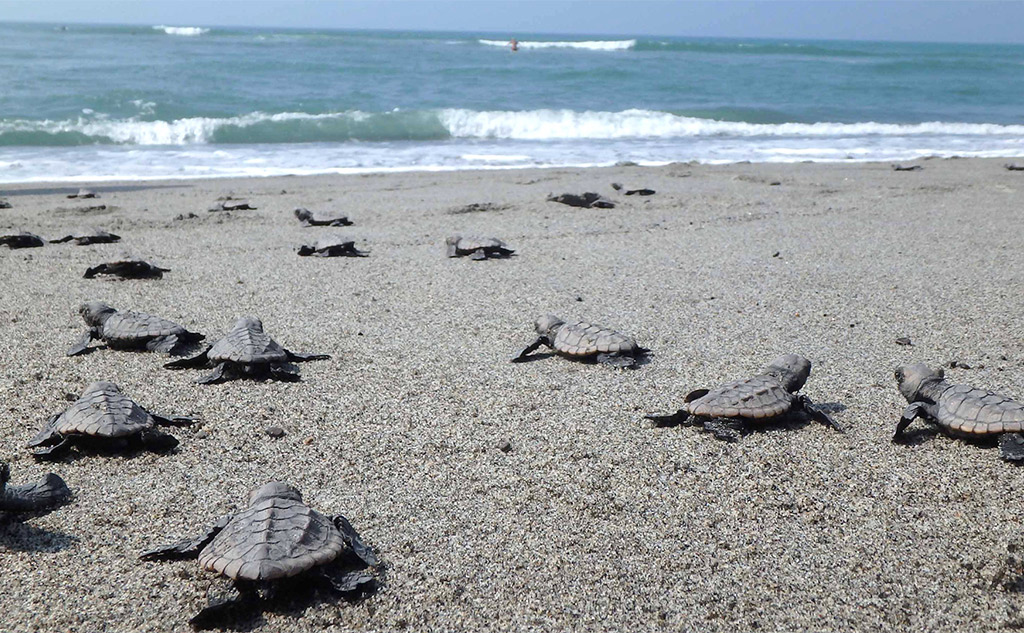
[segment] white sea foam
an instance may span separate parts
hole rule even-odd
[[[163,31],[165,33],[169,35],[190,36],[198,36],[209,32],[209,28],[193,27],[181,27],[161,25],[151,27],[155,30]]]
[[[563,48],[582,49],[596,51],[616,51],[627,50],[635,47],[637,42],[634,38],[629,40],[593,41],[517,41],[517,47],[524,49]],[[479,43],[484,45],[506,47],[510,46],[510,41],[479,39]]]

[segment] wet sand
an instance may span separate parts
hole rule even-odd
[[[923,171],[894,173],[887,164],[672,166],[174,181],[135,190],[136,183],[99,183],[100,200],[66,200],[62,185],[0,186],[13,208],[0,211],[0,225],[56,238],[79,226],[99,226],[124,237],[120,244],[0,251],[0,457],[11,462],[14,484],[54,470],[76,491],[75,503],[44,517],[0,527],[4,631],[182,631],[216,581],[193,562],[141,563],[141,551],[201,532],[218,516],[243,506],[249,489],[272,479],[290,480],[320,512],[345,514],[387,564],[382,590],[362,603],[315,602],[260,616],[261,631],[426,630],[903,630],[952,631],[1022,626],[1024,595],[1008,589],[1020,576],[1023,471],[999,459],[997,450],[924,431],[907,446],[889,442],[905,402],[894,387],[893,368],[916,360],[946,367],[947,378],[1024,398],[1024,174],[1003,170],[1002,160],[922,160]],[[330,353],[333,360],[301,364],[302,381],[195,385],[200,372],[163,370],[163,355],[105,350],[69,359],[63,355],[84,329],[76,306],[91,299],[163,316],[216,340],[245,313],[260,316],[269,334],[293,351]],[[674,411],[689,391],[750,375],[787,351],[804,354],[815,366],[803,391],[849,430],[844,436],[817,423],[771,426],[729,445],[693,428],[650,428],[643,414]],[[23,446],[43,422],[94,380],[110,380],[154,413],[196,415],[200,424],[173,432],[182,442],[174,454],[82,455],[52,464],[36,463]],[[533,339],[532,322],[544,313],[589,320],[628,332],[653,351],[650,363],[632,372],[552,358],[515,365],[507,361]],[[160,281],[83,280],[85,268],[131,253],[171,270]],[[478,262],[444,257],[446,235],[499,236],[518,252],[508,260]],[[295,248],[330,232],[350,236],[370,258],[298,258]],[[354,227],[303,229],[291,214],[296,206],[348,214]],[[613,210],[578,209],[545,201],[548,194],[599,192],[618,203]],[[248,197],[256,211],[207,213],[218,195]],[[611,183],[656,189],[652,197],[622,196]],[[272,425],[287,431],[279,440],[264,433]]]

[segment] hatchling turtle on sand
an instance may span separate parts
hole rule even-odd
[[[308,507],[298,489],[284,482],[271,482],[255,489],[249,495],[248,507],[237,514],[224,516],[202,535],[148,551],[139,556],[143,560],[150,561],[198,557],[200,567],[235,580],[233,591],[225,596],[210,597],[209,605],[189,621],[196,628],[222,626],[232,611],[249,606],[259,611],[261,591],[271,599],[288,585],[320,586],[341,594],[356,595],[373,590],[376,580],[370,569],[380,564],[376,554],[365,543],[343,515],[326,516]]]
[[[511,256],[515,251],[507,248],[506,244],[501,239],[493,238],[451,236],[446,239],[447,254],[448,258],[468,256],[473,260],[484,260],[490,258],[506,258]]]
[[[16,486],[8,485],[10,474],[9,464],[0,461],[0,520],[10,517],[20,519],[44,514],[69,502],[71,498],[71,491],[58,475],[51,473],[46,474],[40,481]]]
[[[692,392],[685,397],[685,407],[670,415],[646,415],[657,427],[674,424],[699,425],[719,439],[734,442],[752,424],[759,424],[777,420],[803,412],[811,418],[842,432],[843,428],[811,402],[807,396],[796,394],[810,375],[811,363],[804,357],[789,353],[776,359],[757,376],[725,384],[713,390],[701,389]]]
[[[248,210],[254,210],[257,208],[248,204],[247,200],[234,199],[228,198],[229,199],[220,200],[212,207],[207,210],[210,212]]]
[[[105,243],[112,243],[120,241],[121,237],[101,229],[90,229],[88,230],[81,230],[58,239],[50,240],[54,243],[61,243],[70,241],[74,241],[76,245],[87,245]]]
[[[166,368],[172,369],[206,367],[214,367],[213,372],[198,379],[198,383],[207,384],[247,377],[259,378],[272,377],[279,380],[292,381],[299,380],[299,371],[293,362],[329,359],[330,355],[294,353],[284,348],[265,333],[261,320],[253,316],[246,316],[237,320],[230,332],[199,355],[165,364]]]
[[[12,249],[16,249],[37,247],[41,247],[45,245],[45,240],[39,236],[25,231],[22,231],[17,233],[0,235],[0,245],[5,245]]]
[[[931,369],[927,365],[919,363],[897,368],[895,375],[900,392],[908,402],[894,433],[893,442],[901,439],[905,430],[916,418],[920,417],[934,424],[949,435],[977,439],[998,439],[1001,458],[1016,462],[1024,460],[1024,404],[993,392],[964,385],[956,385],[945,381],[943,369]]]
[[[119,311],[100,301],[90,301],[79,306],[79,312],[89,327],[88,331],[68,350],[67,355],[72,356],[85,352],[89,344],[94,340],[101,340],[114,349],[141,349],[165,353],[174,353],[182,347],[203,340],[206,336],[188,330],[174,322],[141,312]]]
[[[354,241],[335,236],[318,238],[313,244],[305,244],[300,246],[297,251],[298,255],[303,256],[332,257],[344,256],[347,257],[368,257],[368,252],[356,250]]]
[[[8,200],[1,198],[0,199],[0,209],[8,209],[12,208],[12,206]]]
[[[164,272],[170,272],[170,269],[161,268],[142,260],[129,259],[103,263],[87,269],[83,277],[88,279],[101,275],[110,275],[127,279],[144,278],[162,278]]]
[[[178,426],[190,424],[195,420],[185,417],[164,417],[150,413],[121,392],[118,386],[110,382],[98,381],[89,385],[78,400],[62,413],[52,415],[37,435],[30,440],[27,445],[36,457],[56,457],[67,451],[73,443],[93,444],[110,448],[123,448],[134,440],[150,450],[159,451],[170,450],[178,445],[177,439],[156,429],[156,425],[171,425]]]
[[[553,315],[546,315],[538,318],[534,326],[539,338],[520,352],[512,361],[521,362],[527,360],[530,354],[543,345],[551,348],[558,354],[574,360],[593,361],[619,367],[635,368],[638,358],[646,354],[649,350],[639,347],[633,338],[611,329],[581,321],[567,322]]]
[[[99,194],[93,191],[88,189],[82,188],[76,193],[67,195],[67,198],[72,199],[78,198],[79,199],[83,199],[100,198]]]
[[[304,227],[319,226],[349,226],[353,224],[346,216],[316,212],[303,208],[295,208],[294,214]]]

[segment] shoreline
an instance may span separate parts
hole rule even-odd
[[[262,631],[530,630],[962,630],[983,621],[993,628],[1014,625],[1024,612],[1019,552],[1024,509],[1011,498],[1024,484],[1024,471],[998,459],[998,450],[922,430],[908,446],[889,441],[904,406],[891,372],[912,361],[945,366],[947,378],[1024,399],[1023,243],[1024,173],[1006,171],[996,158],[922,160],[920,172],[894,172],[887,163],[767,163],[467,171],[163,181],[167,187],[96,183],[99,200],[71,201],[58,192],[86,186],[0,185],[14,207],[0,211],[0,229],[22,228],[52,238],[81,226],[98,226],[123,236],[119,244],[0,250],[4,297],[0,305],[0,458],[10,462],[14,484],[56,471],[75,492],[75,502],[44,517],[0,527],[0,547],[8,588],[0,629],[180,631],[217,583],[194,562],[140,563],[141,551],[199,533],[218,516],[242,507],[249,489],[276,478],[295,483],[314,510],[344,514],[388,566],[380,592],[359,604],[325,601],[262,614]],[[163,370],[164,355],[103,350],[70,359],[63,354],[84,329],[75,308],[91,299],[168,318],[215,341],[244,313],[260,316],[269,335],[294,352],[332,354],[333,359],[301,365],[302,381],[194,385],[199,372]],[[770,426],[729,445],[691,427],[651,429],[642,416],[677,410],[686,392],[755,374],[773,358],[792,351],[814,363],[804,392],[848,429],[844,435],[816,423]],[[49,414],[62,411],[93,380],[111,380],[153,413],[198,416],[197,426],[170,430],[182,443],[172,454],[87,454],[51,464],[35,462],[23,446]],[[508,360],[534,337],[532,322],[546,312],[600,323],[628,333],[653,352],[651,362],[631,372],[549,358],[517,365]],[[128,252],[172,270],[158,281],[82,280],[83,269]],[[454,233],[500,237],[517,253],[507,260],[477,262],[444,257],[444,238]],[[298,258],[295,247],[324,235],[344,235],[371,256],[358,259]],[[347,214],[356,224],[342,228],[301,228],[291,213],[298,206]],[[548,194],[599,192],[617,203],[614,209],[580,209],[545,201]],[[255,211],[206,212],[223,195],[249,198]],[[612,184],[655,189],[653,197],[623,196]]]

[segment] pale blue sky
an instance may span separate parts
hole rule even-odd
[[[801,1],[788,0],[730,1],[569,0],[0,0],[0,21],[89,22],[154,25],[239,26],[480,31],[514,34],[524,33],[609,34],[917,41],[996,42],[1024,43],[1024,1],[821,0]]]

